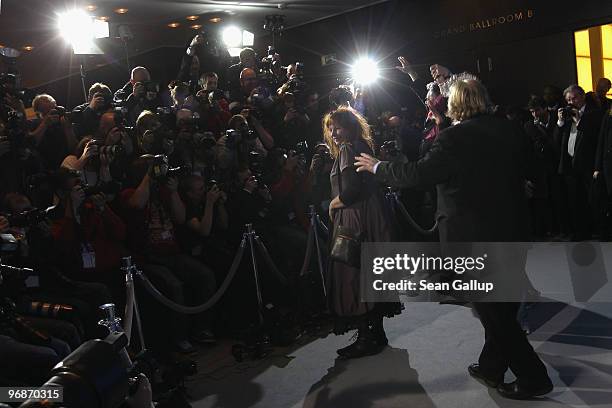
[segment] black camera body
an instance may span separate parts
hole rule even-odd
[[[562,108],[562,116],[565,121],[569,120],[570,119],[574,116],[575,116],[576,112],[577,109],[572,105],[568,105]]]
[[[150,81],[142,81],[141,83],[144,88],[145,97],[147,93],[154,93],[158,94],[160,89],[160,86],[158,82],[149,80]]]
[[[106,155],[110,161],[112,161],[123,155],[125,152],[123,145],[119,144],[111,145],[106,145],[104,141],[105,140],[95,139],[91,142],[97,146],[98,146],[98,155]]]
[[[19,213],[6,215],[10,225],[14,227],[22,228],[34,226],[46,220],[58,218],[62,214],[58,214],[58,206],[53,206],[46,209],[33,208]]]
[[[83,191],[86,197],[87,198],[100,193],[107,195],[114,195],[119,193],[121,186],[119,182],[109,181],[111,182],[106,182],[98,184],[93,186],[87,185],[81,186],[83,187]]]
[[[22,112],[11,110],[7,112],[4,130],[4,136],[5,140],[9,141],[11,146],[11,150],[16,151],[24,148],[26,132],[27,132],[25,118]]]
[[[240,142],[242,141],[242,133],[238,130],[233,129],[229,129],[227,130],[226,131],[226,140],[225,145],[228,149],[235,150]]]
[[[192,137],[192,144],[194,149],[201,150],[208,150],[214,148],[216,145],[216,140],[212,132],[204,132],[202,133],[194,133]]]
[[[171,168],[169,167],[167,155],[144,155],[140,157],[151,166],[151,176],[158,181],[163,181],[169,178],[180,178],[189,175],[191,172],[191,168],[187,166],[182,166]]]

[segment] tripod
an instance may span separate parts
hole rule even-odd
[[[266,307],[262,298],[261,278],[258,267],[256,253],[256,248],[268,265],[269,268],[283,284],[287,284],[287,279],[276,267],[274,263],[271,259],[265,246],[253,228],[252,224],[246,224],[247,231],[243,234],[241,245],[242,249],[248,246],[251,257],[251,263],[255,285],[255,289],[257,302],[257,326],[251,328],[247,334],[244,344],[236,344],[232,346],[232,353],[235,359],[239,362],[243,361],[245,356],[257,359],[263,358],[270,353],[268,347],[271,339],[266,331],[266,324],[264,311]]]

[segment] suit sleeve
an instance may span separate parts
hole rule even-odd
[[[608,128],[612,122],[611,120],[612,116],[607,113],[602,121],[602,122],[598,138],[595,160],[594,169],[596,171],[603,171],[603,162],[605,151],[604,153],[605,145],[605,139]]]
[[[380,183],[395,187],[424,187],[438,184],[448,180],[453,173],[455,168],[454,161],[450,148],[450,139],[446,134],[441,134],[436,140],[427,154],[421,159],[417,161],[402,161],[398,160],[390,162],[381,162],[378,166],[375,176]]]
[[[357,201],[361,192],[361,176],[356,171],[354,164],[354,158],[356,155],[355,150],[349,145],[342,145],[340,149],[339,158],[340,173],[342,188],[339,196],[340,200],[344,205],[349,206]]]

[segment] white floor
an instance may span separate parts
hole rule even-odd
[[[250,407],[273,408],[364,408],[376,407],[445,408],[527,407],[532,408],[591,407],[612,408],[612,304],[597,303],[586,305],[538,304],[529,317],[537,329],[530,336],[533,346],[545,362],[556,389],[545,398],[529,401],[515,401],[503,399],[467,375],[466,367],[476,360],[483,341],[482,328],[470,309],[459,306],[424,303],[408,303],[402,315],[384,322],[391,345],[380,355],[349,361],[336,360],[335,350],[347,344],[350,335],[305,339],[291,349],[277,350],[263,360],[235,363],[229,352],[228,345],[219,346],[200,361],[200,373],[187,384],[194,408],[237,408]]]

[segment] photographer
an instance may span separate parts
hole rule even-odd
[[[592,175],[595,167],[595,157],[599,132],[602,121],[602,111],[596,108],[590,109],[586,106],[585,93],[583,89],[577,85],[571,85],[562,92],[568,105],[557,110],[557,139],[561,141],[561,152],[559,164],[559,173],[564,176],[568,188],[569,206],[570,213],[566,215],[570,220],[572,231],[571,241],[590,240],[592,231],[592,207],[589,201],[589,193],[593,179]]]
[[[110,182],[114,179],[119,182],[124,180],[127,163],[134,152],[134,143],[126,131],[121,122],[120,114],[115,112],[107,112],[102,117],[98,127],[93,136],[83,138],[77,147],[75,154],[67,156],[62,163],[62,167],[80,171],[82,176],[82,182],[91,186]]]
[[[198,115],[186,109],[182,109],[177,112],[176,119],[176,136],[175,151],[172,158],[176,164],[190,167],[192,174],[198,174],[204,176],[214,176],[216,165],[216,151],[217,141],[211,132],[202,132],[198,124],[199,120]]]
[[[218,83],[219,79],[217,73],[208,71],[204,73],[200,76],[199,83],[201,90],[206,91],[209,93],[218,90]]]
[[[198,86],[198,80],[201,79],[200,75],[204,72],[219,72],[224,65],[225,61],[230,57],[225,47],[220,47],[204,32],[199,32],[191,41],[182,59],[178,79],[184,82],[189,83],[191,91],[195,92]]]
[[[35,270],[39,279],[28,285],[27,296],[28,301],[47,302],[61,306],[62,314],[56,308],[54,313],[48,306],[40,308],[32,303],[32,311],[37,316],[45,317],[56,316],[73,324],[79,329],[77,333],[73,327],[66,327],[58,322],[51,325],[40,326],[75,347],[82,336],[95,337],[98,333],[97,318],[98,306],[111,301],[111,296],[106,286],[99,283],[70,279],[65,273],[70,274],[73,270],[72,259],[64,257],[53,234],[54,223],[64,217],[71,216],[74,205],[67,203],[65,190],[78,181],[78,175],[73,175],[71,180],[67,171],[63,170],[54,175],[54,185],[58,188],[56,199],[57,205],[44,211],[33,209],[29,199],[24,195],[17,193],[9,193],[4,200],[3,207],[19,224],[13,227],[12,232],[18,238],[19,246],[18,258],[20,265],[31,267]],[[63,189],[58,187],[65,182]],[[27,303],[23,303],[30,310]]]
[[[222,91],[218,90],[210,91],[201,90],[197,93],[196,97],[199,103],[199,107],[197,111],[200,116],[200,121],[201,127],[213,133],[217,139],[219,137],[226,131],[228,122],[232,116],[229,110],[229,104],[225,95]]]
[[[269,188],[255,176],[249,167],[245,164],[241,164],[237,169],[233,175],[233,184],[234,188],[230,194],[228,200],[228,212],[231,214],[229,222],[230,232],[229,237],[237,244],[244,231],[245,224],[253,224],[254,228],[260,232],[265,229],[268,223],[269,208],[272,198]]]
[[[152,80],[151,79],[149,71],[145,67],[139,66],[132,69],[131,73],[130,78],[122,88],[115,92],[113,99],[114,103],[119,105],[123,105],[128,98],[133,92],[135,83],[140,83]]]
[[[134,126],[139,115],[145,110],[155,111],[157,107],[164,106],[160,93],[160,84],[151,80],[148,71],[143,67],[137,67],[132,70],[132,76],[129,82],[124,87],[122,92],[119,96],[115,95],[116,101],[118,97],[124,97],[126,98],[116,102],[119,106],[127,108],[126,123],[129,126]]]
[[[5,120],[9,111],[14,111],[20,113],[24,118],[26,115],[24,101],[21,98],[21,94],[18,90],[18,78],[15,74],[7,73],[2,73],[0,76],[0,119]]]
[[[240,106],[244,106],[247,104],[247,100],[251,95],[253,91],[258,85],[258,80],[257,75],[255,70],[251,68],[245,68],[240,71],[239,76],[239,81],[238,85],[233,92],[230,92],[230,100],[232,103],[237,102]]]
[[[242,85],[242,78],[244,69],[250,69],[252,72],[254,77],[256,77],[256,55],[254,50],[250,48],[243,48],[240,53],[239,58],[240,62],[229,67],[227,71],[227,89],[229,93],[231,101],[240,100],[241,96],[244,93],[241,91]]]
[[[112,93],[109,87],[102,83],[95,83],[90,88],[88,94],[88,102],[74,108],[71,115],[77,137],[81,138],[87,135],[92,135],[98,127],[102,115],[112,107]]]
[[[178,164],[175,160],[177,155],[175,154],[176,128],[176,113],[169,108],[164,108],[164,111],[157,114],[147,110],[142,112],[136,122],[136,143],[135,156],[146,154],[153,155],[165,155],[173,165]],[[128,165],[126,171],[129,176],[128,178],[131,186],[137,186],[142,180],[142,172],[138,170],[138,166]],[[133,163],[138,163],[139,159],[135,158]]]
[[[227,200],[227,195],[221,188],[216,180],[207,180],[202,176],[192,175],[185,178],[181,183],[181,194],[186,204],[186,223],[181,229],[179,235],[182,247],[185,252],[212,266],[218,280],[223,280],[225,274],[230,268],[233,254],[226,242],[226,234],[228,229],[229,217],[225,204]]]
[[[65,209],[63,217],[54,221],[51,230],[55,243],[55,247],[63,260],[64,264],[62,271],[70,278],[81,281],[102,283],[111,289],[115,299],[122,299],[124,294],[123,285],[124,277],[120,270],[121,257],[126,255],[124,244],[126,237],[126,228],[123,222],[107,204],[116,187],[111,189],[108,184],[100,183],[87,185],[83,184],[79,174],[66,171],[66,178],[64,186],[56,192],[59,199],[58,206]],[[66,188],[73,185],[68,195]]]
[[[320,143],[314,147],[314,154],[312,158],[308,174],[312,188],[310,195],[309,202],[315,204],[318,212],[326,216],[331,194],[331,185],[329,177],[334,161],[328,147],[325,143]]]
[[[225,135],[218,140],[217,151],[217,160],[220,167],[224,169],[233,168],[240,166],[247,166],[250,162],[251,152],[255,152],[263,157],[267,156],[268,150],[267,146],[271,149],[274,145],[273,139],[256,118],[250,115],[250,111],[244,109],[241,115],[234,115],[230,120],[228,124],[228,130]],[[254,124],[256,131],[251,130],[249,123]]]
[[[160,161],[158,157],[147,155],[135,163],[136,171],[146,171],[137,187],[124,190],[121,195],[121,201],[128,227],[128,240],[130,248],[142,269],[155,285],[158,285],[163,293],[177,303],[189,305],[203,304],[216,291],[216,280],[213,272],[191,256],[181,254],[176,237],[177,226],[185,223],[186,213],[185,206],[178,193],[178,179],[166,175],[168,170],[167,159]],[[191,328],[186,315],[168,312],[171,316],[172,326],[172,340],[177,350],[188,353],[194,350],[192,344],[188,341],[188,337],[197,342],[210,342],[212,338],[210,331],[210,314],[205,312],[193,317]]]
[[[40,154],[43,164],[44,169],[49,170],[55,170],[66,156],[74,151],[77,143],[76,137],[70,120],[67,116],[66,109],[57,105],[53,97],[46,94],[36,95],[32,103],[32,106],[38,117],[28,123],[31,130],[27,135],[33,140],[35,148]]]
[[[18,191],[23,192],[28,189],[28,180],[31,175],[42,172],[42,162],[37,153],[31,150],[27,141],[27,124],[23,116],[19,115],[16,111],[11,111],[6,122],[0,119],[0,197],[7,193]]]
[[[198,105],[198,101],[191,93],[190,89],[189,84],[177,81],[172,81],[169,85],[170,93],[172,100],[172,104],[171,108],[175,110],[183,109],[183,108],[192,110],[197,109]]]
[[[524,129],[532,144],[534,153],[534,173],[532,179],[529,183],[529,191],[534,233],[535,237],[543,238],[550,234],[559,234],[562,223],[560,210],[559,206],[564,198],[561,193],[562,183],[558,170],[560,151],[560,141],[555,140],[556,117],[547,110],[545,101],[540,97],[535,96],[529,99],[527,106],[534,120],[526,122]]]

